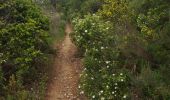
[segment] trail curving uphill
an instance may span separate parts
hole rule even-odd
[[[49,84],[47,91],[46,100],[85,100],[84,98],[79,95],[78,90],[79,75],[81,72],[81,59],[77,57],[76,56],[77,50],[76,46],[72,43],[70,37],[69,38],[69,33],[71,33],[72,29],[70,24],[67,24],[65,29],[66,35],[64,41],[60,44],[58,53],[56,59],[55,57],[55,62],[53,67],[52,78]],[[55,48],[57,48],[56,45]]]

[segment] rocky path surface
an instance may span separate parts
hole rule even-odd
[[[69,24],[67,24],[65,29],[66,35],[64,40],[60,45],[58,49],[60,49],[59,50],[55,59],[55,62],[53,66],[52,77],[51,81],[49,83],[47,91],[46,100],[86,100],[86,99],[79,95],[78,89],[79,75],[81,71],[81,59],[78,57],[76,57],[77,49],[73,43],[71,41],[69,34],[72,30],[71,25]],[[57,46],[53,47],[56,48],[57,48]]]

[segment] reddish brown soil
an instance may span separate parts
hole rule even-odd
[[[81,69],[82,64],[81,63],[81,59],[78,57],[76,57],[77,49],[75,45],[71,42],[69,35],[70,32],[72,31],[71,26],[72,25],[68,24],[67,23],[65,31],[66,33],[65,39],[61,43],[59,47],[56,45],[55,44],[54,48],[58,48],[59,50],[55,59],[54,62],[52,74],[52,78],[48,85],[47,93],[46,96],[46,100],[86,100],[81,96],[80,96],[78,91],[79,75],[81,72],[82,67]]]

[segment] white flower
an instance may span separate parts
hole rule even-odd
[[[106,87],[107,88],[109,88],[108,84]]]
[[[114,85],[118,85],[116,82]]]
[[[103,97],[101,97],[101,100],[105,100],[105,98]]]
[[[101,90],[100,93],[103,93],[103,90]]]
[[[118,87],[115,87],[116,90]]]
[[[92,98],[95,98],[95,95],[93,95]]]
[[[101,50],[105,49],[103,48],[105,47],[101,47]]]
[[[125,81],[123,80],[125,79],[121,79],[121,82]]]
[[[91,77],[92,80],[95,80],[93,79],[95,78]]]
[[[109,61],[105,61],[106,64],[109,64],[111,62]]]
[[[88,69],[84,68],[84,72],[85,71]]]
[[[81,87],[79,84],[78,88],[80,89]]]
[[[115,74],[111,74],[114,76],[115,76]]]
[[[86,33],[89,31],[85,30]]]
[[[115,94],[114,96],[116,97],[118,95]]]
[[[84,91],[81,91],[80,94],[84,94]]]
[[[89,49],[86,49],[86,53],[88,50]]]
[[[112,94],[116,93],[114,92],[113,90]]]
[[[109,68],[109,66],[106,67]]]
[[[120,73],[121,77],[123,74],[124,73]]]
[[[109,28],[110,27],[105,28],[108,30]]]
[[[127,98],[127,95],[124,95],[123,97],[124,99]]]

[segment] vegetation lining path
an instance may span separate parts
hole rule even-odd
[[[67,24],[65,29],[66,35],[64,41],[60,44],[59,49],[59,51],[56,58],[55,57],[55,61],[53,69],[53,77],[51,81],[50,83],[49,81],[49,86],[47,92],[46,100],[80,100],[78,99],[83,100],[83,98],[79,97],[78,88],[79,75],[81,71],[81,59],[76,57],[77,48],[75,46],[71,41],[70,36],[69,38],[69,33],[72,31],[71,26],[70,24]],[[56,45],[55,48],[57,47]]]

